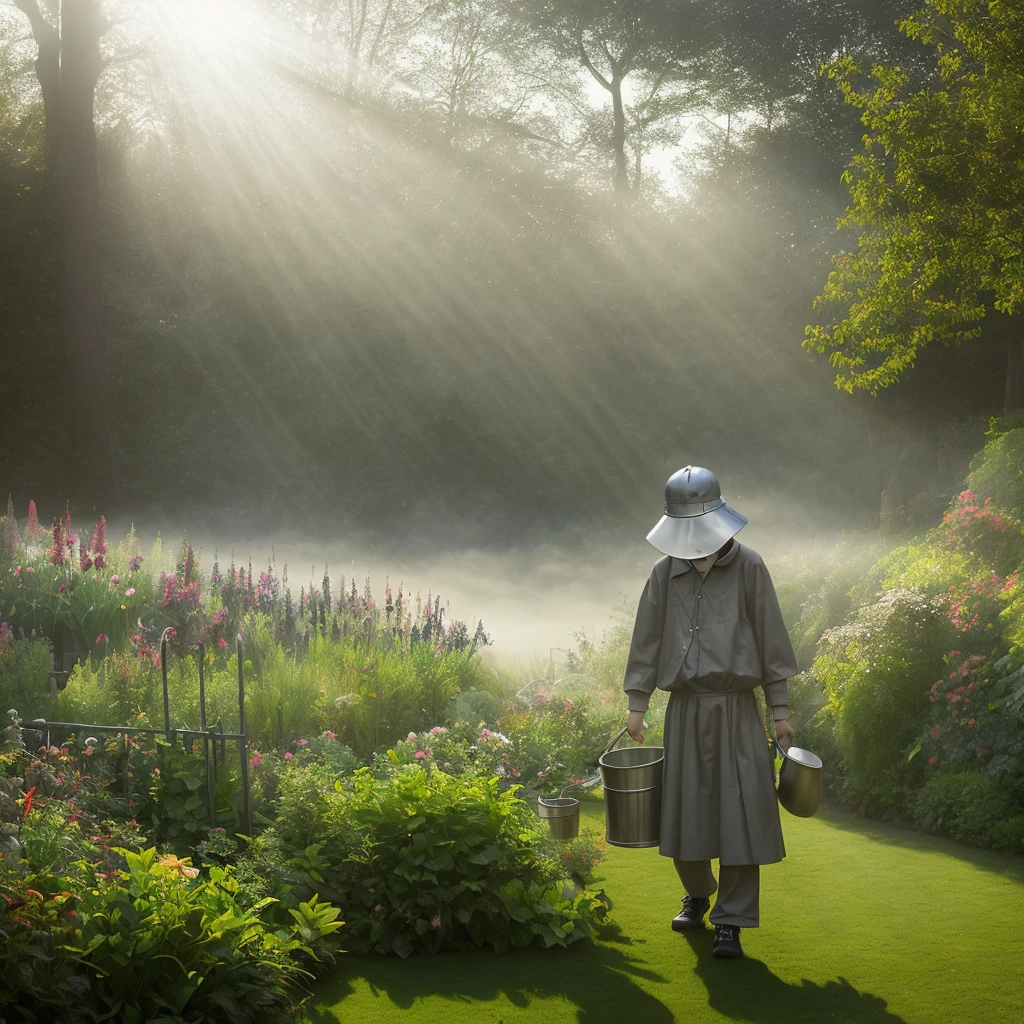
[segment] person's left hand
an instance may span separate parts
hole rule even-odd
[[[779,745],[783,751],[787,751],[792,744],[795,738],[795,733],[793,728],[787,720],[780,720],[775,722],[775,730]]]

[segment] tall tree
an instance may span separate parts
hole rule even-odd
[[[27,18],[37,47],[36,72],[44,104],[46,148],[55,168],[59,209],[59,296],[67,354],[65,362],[72,426],[76,443],[88,449],[100,439],[106,386],[103,279],[97,150],[94,110],[96,87],[106,63],[99,44],[113,24],[104,14],[102,0],[12,0]]]
[[[958,343],[979,337],[983,320],[995,312],[1008,339],[1004,408],[1024,407],[1024,338],[1012,318],[1024,301],[1024,87],[1020,61],[1024,48],[1024,4],[1019,0],[928,0],[926,8],[900,24],[904,32],[932,49],[934,78],[925,88],[911,89],[909,73],[897,66],[871,68],[872,80],[865,82],[852,58],[837,63],[832,70],[848,102],[861,110],[866,131],[864,151],[854,157],[846,176],[853,200],[839,226],[859,231],[857,250],[839,252],[815,308],[838,305],[839,319],[807,327],[804,346],[829,355],[839,388],[875,392],[896,382],[913,366],[920,351],[928,345]]]
[[[686,104],[671,89],[685,78],[687,63],[702,53],[710,22],[697,0],[519,0],[519,14],[539,29],[548,43],[567,61],[579,65],[608,96],[611,106],[611,129],[609,143],[614,166],[614,187],[621,197],[631,192],[629,131],[631,119],[638,130],[632,149],[635,163],[653,143],[658,142],[657,121],[676,121]],[[640,84],[635,108],[631,113],[626,85],[642,77],[646,80]]]

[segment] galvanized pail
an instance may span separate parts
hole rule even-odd
[[[552,836],[557,839],[568,840],[575,839],[579,835],[580,815],[580,802],[577,798],[554,797],[538,797],[538,817],[547,820]]]
[[[657,846],[660,840],[662,781],[665,748],[636,746],[622,749],[608,749],[599,757],[599,769],[605,794],[606,840],[612,846],[637,848]],[[613,740],[609,746],[613,748],[624,732],[624,728]]]

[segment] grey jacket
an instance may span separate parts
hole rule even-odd
[[[771,578],[759,554],[735,540],[730,550],[716,561],[703,579],[687,560],[666,556],[656,563],[640,598],[624,680],[630,710],[645,711],[654,688],[698,693],[727,692],[762,687],[776,721],[789,718],[787,680],[799,671]]]

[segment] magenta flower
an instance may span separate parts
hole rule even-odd
[[[136,572],[143,561],[143,556],[139,555],[135,555],[130,558],[129,563],[129,569],[132,573]]]
[[[130,597],[134,595],[136,591],[134,587],[130,587],[126,589],[125,594],[126,597]]]
[[[111,576],[110,581],[111,585],[115,586],[119,585],[120,581],[120,577],[115,574]]]
[[[284,760],[289,760],[293,759],[294,755],[290,752],[286,752],[283,756]]]
[[[97,636],[96,641],[97,645],[103,642],[107,642],[109,638],[105,634],[101,633]]]
[[[261,764],[262,760],[261,754],[257,751],[255,751],[253,756],[250,760],[250,765],[253,767],[257,767]]]

